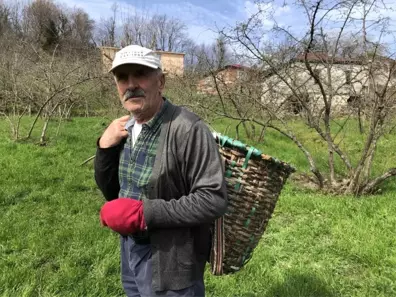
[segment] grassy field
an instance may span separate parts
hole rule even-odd
[[[99,226],[98,214],[103,199],[94,182],[92,162],[80,167],[81,162],[94,154],[96,139],[103,130],[103,120],[92,118],[80,118],[64,124],[57,138],[52,138],[48,146],[41,147],[31,143],[15,143],[7,139],[8,127],[5,121],[0,122],[0,296],[14,297],[25,296],[104,296],[123,296],[119,276],[119,248],[117,235]],[[358,199],[351,197],[330,197],[299,189],[289,181],[283,192],[267,231],[256,250],[252,259],[242,271],[230,276],[215,277],[206,273],[207,296],[293,296],[396,296],[396,215],[395,182],[389,182],[383,195]],[[292,163],[302,170],[306,170],[307,166],[300,153],[284,139],[274,134],[268,134],[264,146],[257,145],[268,153]],[[375,170],[379,171],[395,161],[394,152],[396,137],[385,139],[378,156],[379,164]],[[317,145],[314,138],[309,144],[320,152],[323,148]],[[351,147],[352,151],[359,136],[355,135]],[[325,157],[317,161],[325,167]],[[220,132],[225,128],[219,123],[217,128]]]

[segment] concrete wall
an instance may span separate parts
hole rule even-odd
[[[386,85],[387,75],[388,70],[385,65],[378,65],[374,73],[371,69],[372,77],[368,76],[370,71],[367,66],[355,64],[334,64],[329,68],[322,64],[317,64],[311,63],[312,68],[319,76],[327,96],[333,92],[332,106],[334,110],[341,113],[346,112],[351,105],[351,97],[356,96],[363,98],[368,98],[370,93],[373,94],[375,88],[379,88]],[[313,79],[303,63],[297,62],[287,68],[280,70],[279,75],[274,74],[266,79],[263,83],[263,89],[262,102],[268,104],[273,104],[278,106],[283,103],[286,109],[289,103],[294,100],[295,96],[292,90],[298,91],[300,99],[305,96],[314,111],[317,111],[324,106],[323,96],[319,86]],[[393,77],[389,85],[396,85],[396,81]]]
[[[168,52],[161,51],[157,51],[155,52],[161,56],[161,61],[163,68],[162,70],[167,74],[171,76],[182,76],[184,72],[184,54],[180,53]]]
[[[110,47],[100,47],[101,58],[103,66],[103,70],[104,72],[108,72],[111,68],[112,62],[115,56],[115,54],[119,49],[120,48]]]
[[[197,89],[198,93],[215,95],[217,94],[216,83],[219,89],[227,88],[231,87],[237,83],[237,79],[241,76],[240,72],[243,72],[243,70],[234,68],[227,68],[220,71],[214,75],[210,75],[200,80],[197,85]]]

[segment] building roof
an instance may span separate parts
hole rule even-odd
[[[310,52],[306,54],[304,53],[300,53],[296,58],[292,59],[292,61],[297,62],[303,62],[307,59],[308,62],[315,63],[331,62],[334,64],[362,64],[364,59],[356,58],[334,57],[331,56],[326,53],[322,52]]]
[[[210,69],[208,72],[204,73],[201,79],[202,80],[206,78],[211,76],[216,75],[222,71],[226,70],[227,69],[237,69],[245,71],[250,69],[252,68],[239,64],[228,64],[223,67],[212,71]]]
[[[222,68],[217,71],[220,71],[226,69],[238,69],[247,70],[251,68],[240,64],[229,64],[227,65],[226,65]]]
[[[333,61],[333,57],[324,52],[310,52],[308,53],[307,54],[307,58],[308,62],[313,63],[319,63],[330,62],[334,64],[355,64],[359,65],[364,63],[365,62],[365,58],[361,57],[349,58],[351,57],[334,57]],[[383,56],[379,55],[375,55],[374,61],[376,61],[384,63],[395,63],[396,61],[393,59]],[[296,58],[292,59],[292,62],[305,62],[305,53],[299,53]]]
[[[183,55],[184,57],[185,53],[181,53],[169,51],[155,50],[153,50],[157,53],[163,53],[168,54],[179,55]]]

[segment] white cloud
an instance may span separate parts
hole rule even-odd
[[[289,6],[285,4],[286,5],[281,6],[277,6],[274,13],[275,16],[281,16],[285,14],[289,14],[287,13],[291,12],[290,6]]]
[[[234,25],[235,21],[224,14],[220,12],[212,11],[201,6],[195,5],[187,1],[181,1],[177,3],[161,3],[148,6],[143,2],[139,7],[123,2],[118,2],[119,12],[120,19],[123,14],[130,14],[139,13],[145,15],[152,15],[157,13],[166,14],[171,17],[175,17],[183,21],[186,25],[191,38],[198,43],[212,43],[217,36],[216,29],[221,29],[225,26]],[[67,0],[67,7],[76,7],[84,9],[94,20],[98,21],[103,17],[109,17],[112,13],[111,8],[115,0],[87,0],[83,1],[75,0]],[[62,0],[58,1],[62,4]]]
[[[189,35],[195,42],[209,44],[214,41],[218,34],[217,32],[225,26],[234,25],[234,20],[219,12],[207,9],[202,6],[198,6],[186,1],[182,1],[178,3],[158,4],[152,7],[153,11],[175,17],[183,21],[186,25],[188,29]]]
[[[87,0],[83,1],[75,0],[68,0],[66,5],[69,7],[74,7],[83,9],[83,10],[89,14],[92,19],[96,20],[100,20],[101,17],[106,17],[110,15],[111,15],[111,8],[114,2],[110,0]],[[65,3],[61,0],[60,0],[59,3]]]
[[[197,43],[200,44],[202,43],[207,44],[212,44],[217,37],[218,35],[216,31],[214,30],[209,29],[203,26],[194,25],[190,25],[188,30],[191,38]]]

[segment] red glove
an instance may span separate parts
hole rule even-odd
[[[138,231],[146,230],[146,224],[144,218],[143,209],[143,205],[142,201],[137,200],[129,198],[119,198],[105,203],[101,209],[100,214],[100,218],[102,225],[107,226],[114,231],[119,233],[123,235],[132,234]]]

